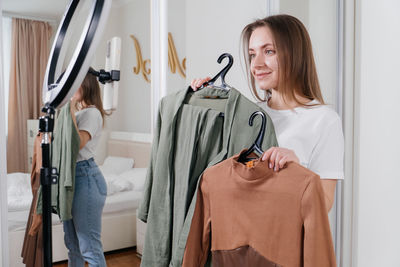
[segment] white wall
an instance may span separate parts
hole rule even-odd
[[[261,0],[244,1],[238,0],[221,0],[217,1],[209,0],[203,1],[190,1],[186,3],[186,42],[187,64],[187,80],[188,84],[193,78],[205,77],[207,76],[214,77],[227,63],[227,58],[220,64],[216,63],[218,58],[222,53],[229,52],[234,58],[234,64],[227,74],[225,79],[228,84],[237,89],[248,98],[253,99],[247,81],[244,63],[242,59],[242,53],[239,54],[240,37],[243,27],[256,19],[265,17],[267,14],[267,0]],[[218,79],[217,84],[221,83]]]
[[[337,16],[337,4],[338,0],[309,0],[309,7],[308,30],[312,41],[315,60],[322,93],[327,104],[332,105],[335,109],[336,101],[337,77],[337,27],[338,23]]]
[[[321,88],[324,99],[326,103],[332,105],[335,109],[336,101],[337,75],[337,0],[281,0],[279,7],[280,13],[292,15],[302,21],[309,33],[312,42],[315,61]]]
[[[138,40],[142,52],[143,60],[150,59],[150,1],[138,1],[128,0],[126,1],[118,1],[113,4],[102,40],[96,52],[93,66],[97,69],[104,68],[105,65],[106,41],[115,35],[121,37],[121,59],[120,63],[121,73],[121,79],[119,85],[118,107],[116,111],[106,119],[106,127],[108,130],[146,133],[150,133],[150,107],[150,83],[146,82],[141,73],[137,74],[133,74],[133,68],[137,66],[136,59],[136,53],[134,43],[130,36],[132,33]]]
[[[356,122],[355,135],[358,140],[355,150],[356,159],[358,159],[356,166],[357,194],[358,210],[355,211],[358,218],[355,229],[356,233],[354,256],[357,258],[354,267],[370,267],[379,266],[396,267],[400,266],[400,196],[399,192],[400,184],[400,176],[397,166],[399,166],[400,136],[400,114],[399,110],[400,92],[399,78],[400,64],[400,53],[399,49],[400,37],[400,18],[398,14],[400,9],[400,2],[395,0],[378,1],[370,0],[356,1],[356,93],[355,97],[356,101],[355,112]]]
[[[302,22],[308,29],[310,17],[310,2],[314,0],[280,0],[279,3],[279,9],[280,13],[296,16],[295,17],[302,21]]]
[[[186,56],[186,25],[185,21],[186,17],[186,0],[168,0],[168,31],[172,35],[178,57],[181,65],[183,60]],[[168,67],[167,74],[167,93],[175,92],[183,89],[190,84],[186,82],[186,78],[182,77],[178,72],[172,73],[170,67]]]

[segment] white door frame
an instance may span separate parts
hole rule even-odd
[[[357,155],[353,154],[357,144],[357,139],[354,132],[357,128],[357,122],[354,115],[354,109],[357,103],[357,99],[355,95],[356,81],[357,83],[355,59],[357,56],[356,49],[357,25],[355,12],[358,10],[355,0],[350,1],[344,1],[343,6],[344,10],[343,15],[343,56],[343,77],[342,81],[343,89],[343,126],[345,138],[345,179],[342,184],[342,194],[341,199],[342,203],[341,220],[341,261],[337,263],[344,267],[357,266],[356,257],[355,253],[357,248],[356,242],[357,238],[355,229],[357,226],[358,216],[357,207],[358,191],[356,167],[357,161]]]
[[[151,0],[151,66],[151,134],[154,134],[158,112],[158,105],[162,97],[166,96],[167,88],[168,55],[168,0]]]
[[[8,240],[8,236],[7,203],[7,180],[6,171],[7,167],[6,160],[6,145],[5,122],[5,117],[4,110],[3,106],[0,110],[0,176],[0,240],[0,260],[1,266],[9,266]],[[2,36],[2,1],[0,1],[0,103],[4,103],[4,91],[2,57],[3,59],[2,50],[3,52],[2,45],[3,47]]]

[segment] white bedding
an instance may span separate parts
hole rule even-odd
[[[121,168],[116,172],[111,172],[109,168],[100,167],[107,183],[108,191],[105,206],[103,212],[103,216],[129,210],[133,211],[138,208],[142,195],[146,172],[146,168],[125,168],[123,172],[121,172]],[[7,175],[8,201],[8,219],[9,231],[17,231],[25,228],[32,200],[32,195],[30,183],[30,174],[24,173],[13,173]],[[58,216],[53,214],[53,224],[59,223]]]
[[[103,216],[106,216],[110,214],[115,214],[119,212],[123,212],[131,210],[135,210],[138,208],[140,201],[142,197],[142,192],[131,190],[117,193],[113,195],[107,196],[105,206],[103,212]],[[9,231],[16,231],[25,229],[29,213],[29,209],[24,210],[12,211],[8,211],[8,227]],[[52,218],[53,224],[59,224],[60,222],[58,217],[56,214],[52,214]]]
[[[30,183],[30,174],[26,173],[11,173],[7,175],[7,187],[8,197],[7,195],[8,203],[8,211],[22,211],[27,209],[29,210],[32,199],[32,193]]]

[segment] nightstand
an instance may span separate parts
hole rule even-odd
[[[137,235],[136,233],[137,246],[137,250],[136,248],[137,253],[141,256],[143,254],[143,250],[145,237],[146,228],[147,224],[140,220],[137,215],[138,215],[138,209],[136,212],[136,229]]]

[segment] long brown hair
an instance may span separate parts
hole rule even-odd
[[[85,77],[81,85],[81,91],[82,99],[81,99],[87,106],[93,105],[99,110],[103,119],[103,126],[104,124],[104,119],[105,115],[109,115],[103,108],[103,106],[101,96],[101,92],[99,84],[95,75],[91,73],[95,71],[94,69],[90,67],[88,72]]]
[[[259,101],[266,101],[266,98],[261,98],[257,92],[255,81],[250,68],[249,43],[250,37],[254,30],[260,27],[268,27],[272,33],[274,38],[274,45],[277,52],[278,59],[279,73],[278,91],[282,94],[284,101],[293,100],[299,105],[304,106],[295,96],[295,94],[306,97],[311,100],[317,99],[322,105],[324,102],[319,83],[314,60],[311,41],[308,33],[301,21],[294,17],[289,15],[282,14],[267,17],[263,19],[259,19],[248,25],[243,29],[241,36],[244,57],[246,65],[246,69],[248,80],[253,94]]]

